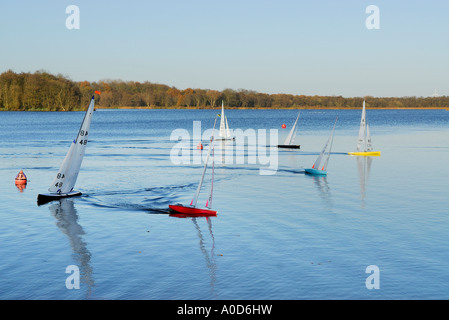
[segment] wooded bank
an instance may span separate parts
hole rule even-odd
[[[44,71],[38,71],[34,73],[16,73],[10,70],[0,75],[0,111],[68,111],[85,110],[95,90],[102,92],[95,101],[98,108],[132,107],[161,108],[219,108],[223,100],[226,108],[258,109],[319,108],[335,108],[342,109],[360,108],[364,98],[368,108],[449,108],[449,96],[429,97],[369,97],[314,96],[283,94],[269,94],[243,89],[226,89],[222,91],[190,88],[181,90],[167,85],[154,83],[116,80],[107,80],[96,82],[90,82],[86,81],[76,82],[62,75],[53,75]]]

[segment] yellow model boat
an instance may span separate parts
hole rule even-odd
[[[380,156],[381,154],[381,152],[379,151],[372,151],[368,152],[348,152],[349,155],[360,156]]]

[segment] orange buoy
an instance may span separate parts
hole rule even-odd
[[[284,124],[282,124],[282,128],[285,129],[286,127],[286,125]]]
[[[16,185],[19,184],[27,184],[27,178],[23,171],[24,170],[20,170],[20,171],[17,175],[15,179],[15,183]]]
[[[203,148],[203,146],[201,142],[197,145],[197,149],[202,150]]]

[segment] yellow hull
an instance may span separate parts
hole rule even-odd
[[[370,152],[351,152],[347,153],[350,155],[359,156],[380,156],[381,154],[381,152],[379,151],[372,151]]]

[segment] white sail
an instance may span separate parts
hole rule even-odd
[[[221,138],[225,138],[226,136],[226,126],[224,110],[224,104],[222,100],[222,108],[220,118],[221,116],[220,124],[220,128],[219,135]]]
[[[357,151],[361,152],[364,151],[366,142],[366,118],[365,101],[363,101],[363,106],[361,119],[359,133],[357,145]]]
[[[86,146],[87,144],[91,121],[94,109],[94,97],[92,97],[90,104],[85,114],[84,118],[77,136],[73,141],[65,158],[62,163],[60,168],[53,182],[48,190],[53,193],[65,194],[71,192],[74,188],[85,152]]]
[[[229,139],[231,138],[231,135],[228,123],[227,117],[225,115],[226,125],[226,138]]]
[[[292,145],[296,136],[297,128],[297,124],[300,114],[300,112],[299,112],[296,120],[293,126],[284,142],[284,145]]]
[[[320,165],[324,155],[325,155],[327,148],[330,142],[331,142],[331,145],[332,146],[334,130],[335,130],[335,127],[337,120],[336,120],[332,131],[330,136],[329,137],[320,154],[312,167],[314,169],[326,171],[327,165],[330,155],[330,151],[331,147],[330,148],[328,152],[328,155],[326,160],[325,163],[321,169],[320,169]]]
[[[369,130],[369,127],[370,126],[366,125],[366,151],[371,151],[373,150],[371,142],[371,138]]]
[[[333,143],[333,139],[335,128],[338,118],[337,116],[331,135],[331,140],[329,150],[327,156],[327,157],[323,166],[322,170],[326,171],[327,169],[327,164],[328,164],[331,152]]]
[[[219,135],[220,139],[224,140],[231,139],[231,134],[228,123],[227,118],[224,112],[224,103],[222,100],[222,105],[220,125]]]
[[[212,166],[211,183],[211,188],[210,192],[209,197],[206,203],[206,208],[211,209],[212,207],[213,188],[214,176],[214,152],[213,141],[212,143]]]
[[[324,146],[323,150],[321,150],[320,155],[316,158],[315,162],[312,167],[312,169],[316,169],[319,170],[320,168],[321,160],[323,159],[324,153],[326,150],[327,146],[329,143],[329,138]]]
[[[194,207],[196,207],[198,199],[203,182],[205,174],[207,168],[207,164],[209,160],[210,154],[212,147],[210,144],[206,160],[203,171],[201,179],[194,197],[192,200],[191,205]],[[213,141],[213,137],[212,135],[211,142]]]
[[[329,137],[320,154],[316,160],[312,167],[314,169],[320,169],[319,167],[320,165],[325,152],[330,141],[330,137]]]
[[[357,145],[357,151],[360,152],[369,152],[373,150],[372,145],[371,138],[369,130],[369,127],[366,120],[366,116],[365,101],[363,103],[362,115],[359,132],[359,135]]]
[[[214,136],[216,120],[216,117],[215,120],[213,129],[213,133],[210,139],[209,149],[208,151],[206,160],[204,166],[201,179],[196,191],[195,195],[191,202],[192,207],[196,207],[198,199],[201,189],[204,179],[205,174],[209,160],[211,152],[212,149],[213,151]],[[212,186],[211,188],[211,193],[209,197],[212,202]],[[211,204],[207,206],[210,208]]]

